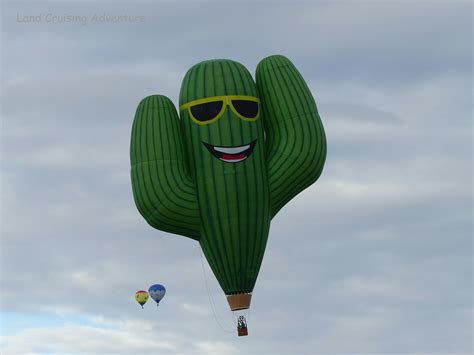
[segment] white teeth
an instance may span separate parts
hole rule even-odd
[[[243,152],[249,148],[250,148],[250,144],[248,145],[237,147],[218,147],[214,146],[213,148],[217,151],[226,154],[238,154]]]
[[[243,157],[245,158],[231,160],[219,158],[221,160],[225,162],[227,162],[236,163],[246,159],[248,157]]]

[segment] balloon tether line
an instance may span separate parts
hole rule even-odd
[[[217,316],[216,310],[215,307],[216,307],[210,291],[207,279],[203,260],[201,250],[199,249],[200,258],[206,289],[209,301],[214,318],[219,326],[222,330],[228,333],[233,333],[234,331],[233,329],[231,330],[224,328]]]

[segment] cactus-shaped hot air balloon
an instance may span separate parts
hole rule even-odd
[[[300,73],[287,58],[278,55],[266,58],[258,64],[255,83],[247,69],[239,63],[229,60],[210,60],[194,65],[185,76],[181,87],[179,117],[171,100],[161,95],[145,97],[138,106],[133,124],[131,142],[131,177],[135,203],[141,214],[152,227],[168,232],[182,235],[198,241],[233,310],[248,308],[265,250],[271,220],[290,199],[317,180],[323,170],[326,154],[326,143],[324,131],[313,97]]]

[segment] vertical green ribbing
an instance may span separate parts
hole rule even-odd
[[[187,111],[181,112],[188,154],[192,160],[203,227],[200,242],[209,263],[225,293],[251,292],[255,284],[268,235],[270,216],[264,154],[263,124],[260,119],[255,122],[242,121],[228,107],[225,114],[217,121],[209,125],[199,126],[189,118]],[[256,96],[257,92],[254,81],[248,72],[241,64],[227,60],[215,60],[200,63],[189,70],[184,79],[180,95],[180,105],[199,98],[226,95],[243,95]],[[225,163],[213,156],[204,146],[203,142],[217,146],[231,147],[248,144],[256,139],[257,144],[253,152],[245,161],[238,163]]]
[[[265,117],[265,128],[267,139],[267,163],[272,217],[293,197],[317,180],[321,173],[324,165],[326,154],[326,142],[325,135],[314,100],[304,80],[291,62],[283,56],[271,56],[261,61],[258,66],[256,77],[258,90],[262,101],[262,107]]]
[[[133,124],[130,150],[131,162],[131,174],[133,191],[135,202],[139,211],[151,226],[169,232],[183,235],[198,240],[200,235],[200,220],[195,189],[186,167],[182,147],[182,137],[175,108],[170,100],[163,96],[150,96],[141,101],[138,107]]]
[[[248,292],[253,290],[265,251],[271,218],[293,197],[314,182],[321,175],[326,155],[326,143],[324,131],[313,97],[302,77],[290,61],[282,56],[272,56],[261,61],[257,68],[257,86],[248,71],[239,63],[228,60],[214,60],[202,62],[192,67],[183,80],[180,93],[180,105],[206,97],[234,95],[258,96],[261,101],[261,116],[256,122],[250,122],[239,119],[228,106],[223,116],[213,124],[199,125],[191,120],[187,110],[181,111],[179,119],[170,100],[162,96],[152,96],[143,100],[138,107],[132,130],[131,152],[132,168],[132,186],[136,204],[140,212],[153,227],[199,240],[204,253],[225,294]],[[254,152],[243,161],[236,163],[223,162],[210,153],[203,143],[219,147],[235,147],[249,144],[257,140]]]

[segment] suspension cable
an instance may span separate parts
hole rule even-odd
[[[201,250],[199,247],[199,251],[202,269],[207,293],[209,302],[214,318],[216,322],[223,331],[229,333],[234,333],[235,329],[230,330],[229,328],[225,328],[219,320],[217,315],[216,308],[217,308],[215,304],[212,296],[210,290],[207,278]]]

